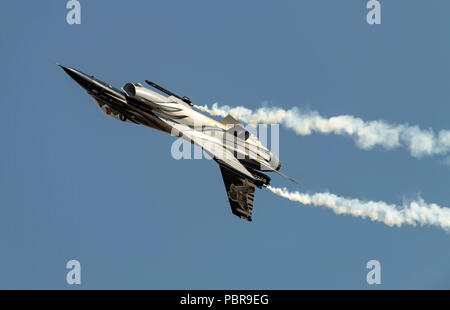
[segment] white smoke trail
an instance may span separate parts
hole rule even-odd
[[[263,107],[253,111],[244,107],[239,107],[231,108],[228,106],[219,106],[216,102],[212,108],[196,106],[200,110],[208,113],[214,116],[220,116],[224,117],[229,114],[241,121],[251,124],[264,123],[268,124],[279,123],[301,135],[309,135],[315,132],[326,134],[331,133],[342,135],[344,134],[353,137],[357,146],[363,149],[370,149],[376,145],[380,145],[386,149],[391,149],[402,146],[407,148],[413,157],[417,157],[437,155],[443,155],[450,152],[450,130],[442,130],[436,135],[432,129],[425,130],[421,129],[417,126],[401,125],[393,125],[380,120],[372,121],[365,121],[359,118],[349,115],[341,115],[328,118],[323,117],[317,111],[307,112],[303,112],[296,108],[286,110],[279,108],[271,108]]]
[[[270,191],[277,195],[288,199],[295,202],[299,202],[304,205],[323,206],[331,209],[337,214],[348,214],[356,217],[369,218],[373,221],[377,221],[382,222],[389,226],[416,225],[422,226],[427,225],[438,226],[450,233],[450,208],[445,208],[441,207],[436,204],[428,204],[421,198],[414,201],[404,202],[402,206],[399,206],[379,201],[364,201],[357,199],[351,199],[342,197],[329,193],[316,193],[312,195],[298,192],[290,192],[285,188],[277,188],[266,186]]]

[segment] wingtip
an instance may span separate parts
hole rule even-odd
[[[280,172],[280,171],[275,170],[273,171],[285,178],[297,184],[299,184],[297,181],[286,175]]]

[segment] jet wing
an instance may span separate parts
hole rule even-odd
[[[233,171],[226,167],[220,164],[220,168],[232,211],[232,213],[241,218],[252,222],[252,215],[254,196],[255,189],[255,185],[250,180],[237,174]]]
[[[184,125],[178,124],[171,122],[171,125],[184,136],[202,148],[219,164],[229,200],[233,214],[249,221],[252,219],[252,212],[255,187],[260,181],[255,178],[239,161],[226,147],[223,143],[222,139],[218,139],[207,135],[205,133],[196,131]]]
[[[258,182],[255,178],[239,161],[227,147],[223,142],[223,140],[212,137],[202,132],[196,131],[184,125],[170,122],[171,125],[186,138],[187,138],[197,145],[204,149],[212,158],[222,166],[224,166],[232,170],[237,174],[248,179],[253,182]]]

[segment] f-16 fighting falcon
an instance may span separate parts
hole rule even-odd
[[[252,221],[252,214],[255,188],[270,185],[270,178],[259,171],[278,172],[281,166],[279,159],[261,144],[259,140],[230,115],[226,116],[220,123],[194,110],[194,106],[188,97],[180,97],[158,85],[146,80],[146,83],[162,93],[151,90],[138,83],[128,83],[120,90],[91,76],[72,68],[59,65],[63,70],[92,96],[101,110],[109,116],[122,121],[143,125],[178,136],[200,147],[219,164],[233,214],[249,221]]]

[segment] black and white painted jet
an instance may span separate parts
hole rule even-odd
[[[193,109],[194,106],[188,97],[180,97],[152,82],[145,81],[151,86],[162,93],[151,90],[138,83],[128,83],[120,90],[91,76],[72,68],[59,65],[65,72],[92,96],[102,111],[109,116],[122,121],[143,125],[163,131],[182,138],[200,147],[219,164],[233,214],[249,221],[253,220],[252,215],[255,188],[270,185],[270,178],[259,171],[277,172],[282,175],[279,171],[281,164],[278,158],[270,151],[252,134],[230,115],[219,122]]]

